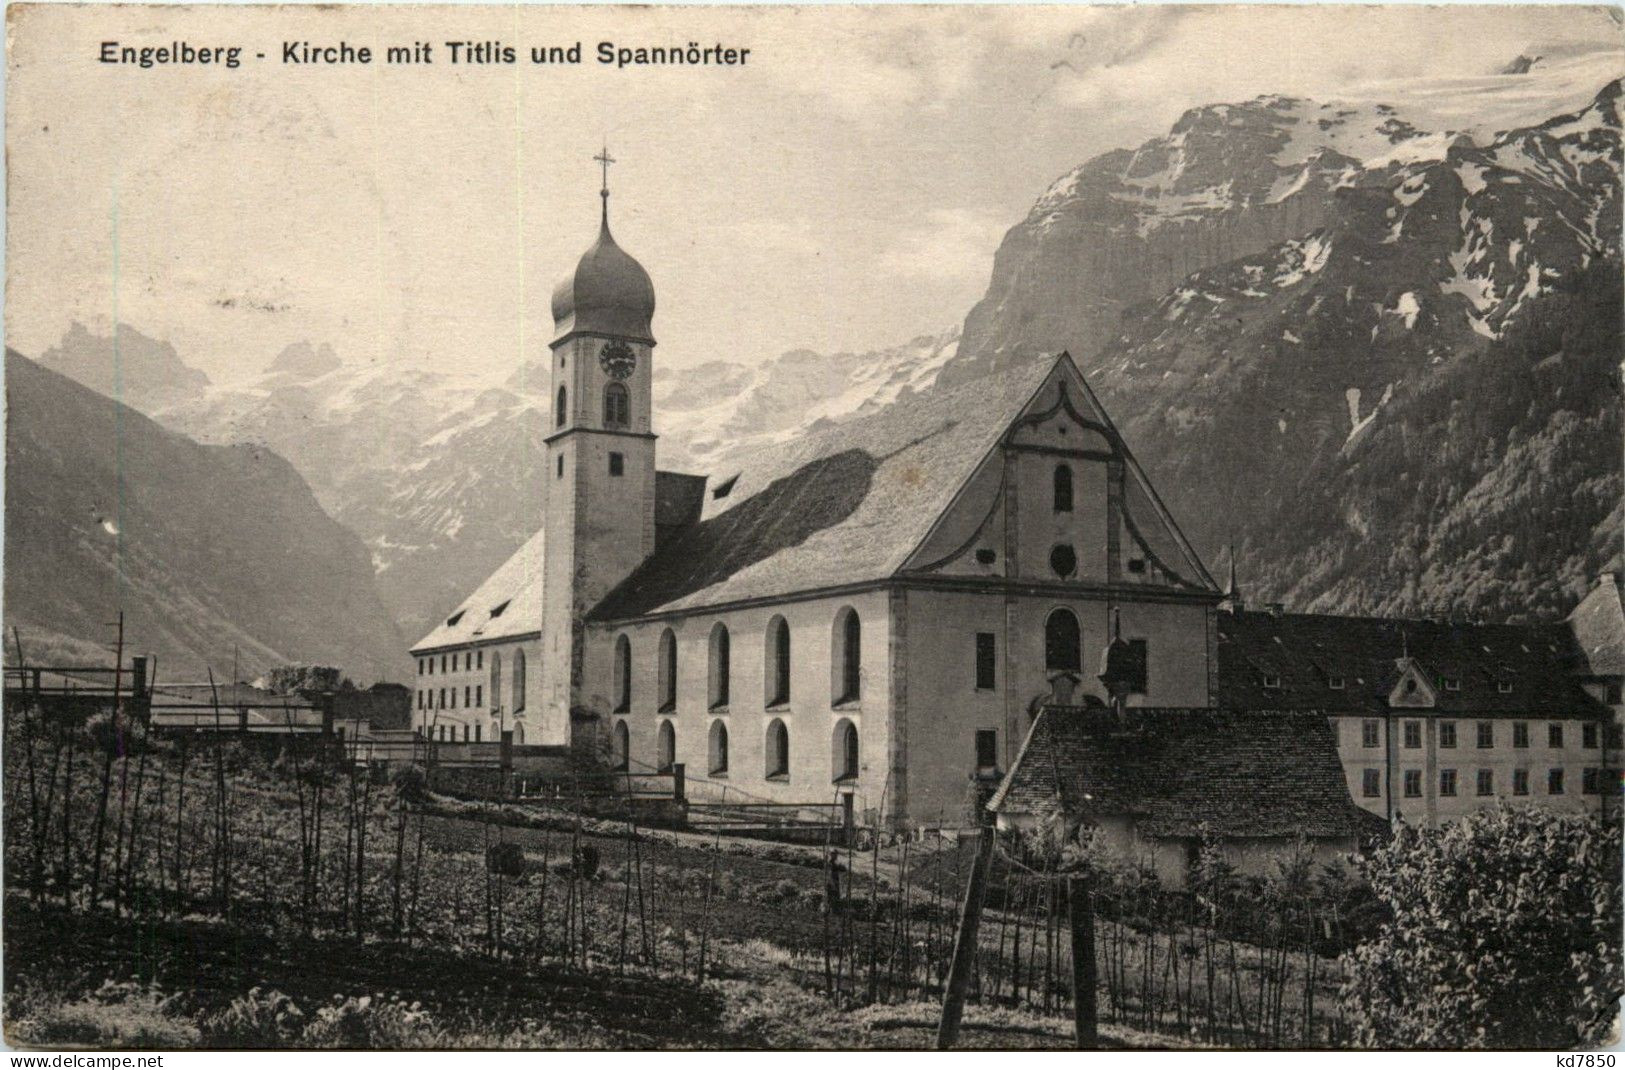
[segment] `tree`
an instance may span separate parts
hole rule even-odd
[[[1437,830],[1400,829],[1392,842],[1361,861],[1361,870],[1394,916],[1375,938],[1344,957],[1349,973],[1341,994],[1358,1042],[1370,1047],[1566,1049],[1600,1044],[1611,1034],[1623,992],[1621,956],[1621,834],[1618,825],[1592,816],[1504,807],[1481,812]]]

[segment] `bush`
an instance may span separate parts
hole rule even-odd
[[[134,984],[109,982],[85,999],[64,1003],[41,1003],[16,1023],[14,1039],[26,1044],[44,1047],[80,1047],[110,1049],[176,1049],[196,1047],[200,1033],[193,1023],[175,1012],[171,1002],[155,990]]]
[[[319,1010],[304,1032],[298,1046],[313,1048],[354,1049],[424,1049],[444,1046],[445,1035],[418,1003],[408,1004],[398,998],[376,999],[370,996],[342,998],[336,997],[333,1003]]]
[[[255,987],[244,996],[234,999],[228,1008],[206,1019],[203,1027],[204,1043],[211,1047],[273,1049],[295,1046],[308,1019],[291,998],[277,990]]]
[[[573,863],[575,873],[584,880],[593,880],[597,874],[600,863],[600,856],[597,847],[590,843],[580,843],[574,852]]]
[[[489,872],[507,877],[519,877],[525,872],[525,859],[523,851],[519,843],[512,841],[501,841],[488,847],[486,853],[486,864]]]
[[[1592,817],[1504,807],[1481,812],[1437,830],[1401,829],[1391,844],[1361,861],[1363,873],[1393,915],[1377,937],[1343,958],[1349,971],[1341,996],[1358,1043],[1373,1047],[1569,1049],[1602,1044],[1613,1030],[1621,992],[1621,831]]]

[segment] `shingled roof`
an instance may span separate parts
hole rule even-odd
[[[1055,361],[1033,362],[995,377],[901,401],[878,413],[758,451],[737,471],[712,473],[700,522],[662,542],[653,554],[590,613],[595,620],[613,620],[884,579],[896,573],[1019,413],[1031,401],[1057,364],[1070,359],[1063,354]]]
[[[1232,710],[1271,708],[1377,715],[1389,711],[1388,699],[1403,673],[1401,661],[1408,657],[1421,668],[1436,694],[1435,711],[1473,716],[1594,715],[1605,711],[1570,675],[1578,653],[1572,631],[1564,624],[1510,625],[1258,612],[1218,613],[1218,704]],[[1279,687],[1265,688],[1265,676],[1279,680]]]
[[[1366,826],[1350,795],[1330,724],[1325,714],[1282,710],[1129,709],[1125,726],[1118,726],[1111,711],[1101,707],[1047,707],[1039,713],[1017,759],[988,806],[995,812],[1077,817],[1124,816],[1134,818],[1139,832],[1156,837],[1194,837],[1205,823],[1212,834],[1230,838],[1354,836]]]

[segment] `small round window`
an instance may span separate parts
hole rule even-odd
[[[1076,554],[1071,546],[1064,544],[1054,546],[1050,555],[1050,566],[1055,573],[1063,578],[1071,576],[1076,570],[1077,565]]]

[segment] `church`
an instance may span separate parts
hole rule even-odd
[[[413,725],[430,740],[571,747],[631,773],[683,769],[688,797],[765,803],[849,805],[861,821],[901,827],[962,824],[1016,763],[1041,708],[1097,709],[1107,697],[1095,671],[1110,642],[1128,676],[1117,700],[1147,724],[1175,710],[1256,711],[1325,717],[1321,756],[1343,769],[1348,798],[1382,821],[1435,822],[1504,800],[1593,811],[1618,794],[1625,613],[1612,576],[1563,624],[1486,626],[1301,615],[1245,608],[1234,577],[1222,591],[1187,541],[1072,359],[1064,353],[991,379],[901,399],[886,410],[756,451],[734,469],[698,475],[659,470],[652,396],[655,295],[650,275],[611,236],[606,183],[598,238],[552,293],[551,426],[537,477],[544,489],[545,525],[411,650],[417,665]],[[1227,797],[1248,797],[1261,771],[1226,767]]]
[[[432,739],[489,741],[510,730],[515,743],[597,747],[613,765],[640,772],[684,764],[689,795],[790,803],[850,802],[862,819],[898,825],[961,823],[978,783],[994,784],[1013,760],[1039,704],[1060,687],[1089,689],[1114,610],[1137,663],[1131,706],[1205,707],[1213,693],[1218,589],[1067,354],[999,379],[903,400],[881,413],[756,452],[736,469],[699,476],[659,470],[652,400],[655,294],[649,274],[611,236],[606,188],[599,236],[552,294],[552,425],[538,478],[545,483],[545,526],[416,645],[415,724]]]

